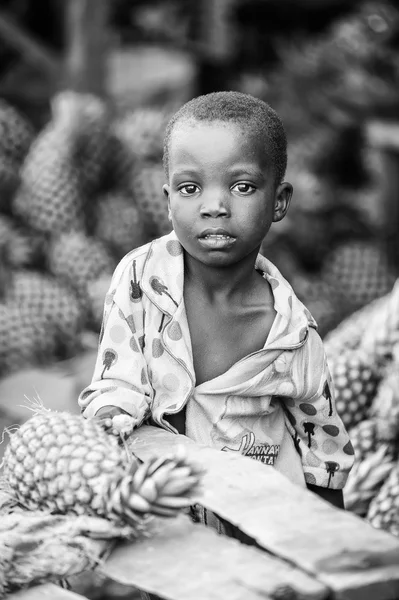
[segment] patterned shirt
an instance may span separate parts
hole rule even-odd
[[[259,254],[255,266],[269,283],[273,292],[276,314],[272,328],[262,349],[239,361],[219,377],[196,387],[190,337],[183,297],[184,275],[184,253],[173,232],[127,254],[116,268],[106,299],[97,360],[91,384],[80,394],[79,403],[86,417],[92,417],[104,406],[116,406],[131,414],[137,427],[147,419],[168,430],[176,432],[164,415],[178,413],[187,404],[186,434],[197,442],[208,444],[226,451],[237,451],[274,466],[299,483],[298,468],[302,469],[301,477],[308,483],[338,489],[343,488],[354,460],[354,451],[345,428],[335,408],[333,387],[321,339],[317,333],[315,320],[295,295],[291,287],[272,263]]]

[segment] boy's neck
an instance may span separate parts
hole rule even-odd
[[[255,270],[256,253],[247,257],[243,260],[230,266],[217,268],[206,265],[194,259],[185,253],[184,257],[185,269],[185,285],[189,285],[198,289],[206,297],[211,301],[230,299],[235,296],[241,296],[249,290],[258,276]]]

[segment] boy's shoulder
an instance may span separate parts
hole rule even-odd
[[[275,305],[279,312],[285,316],[287,320],[291,322],[292,326],[299,327],[304,324],[311,328],[317,329],[317,323],[307,307],[302,302],[297,296],[292,286],[285,278],[276,266],[272,262],[262,255],[258,254],[255,266],[263,275],[269,283],[272,289]]]
[[[139,247],[133,249],[122,258],[116,267],[113,274],[112,283],[114,287],[120,284],[126,278],[130,280],[132,276],[135,278],[140,279],[146,264],[151,260],[158,264],[168,262],[169,259],[177,254],[182,254],[181,246],[173,230],[171,233],[153,240]]]

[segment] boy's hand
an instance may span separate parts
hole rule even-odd
[[[110,406],[103,407],[96,413],[95,418],[99,420],[101,425],[107,430],[111,433],[116,436],[120,436],[120,430],[113,426],[113,418],[119,416],[130,416],[127,412],[122,409],[118,407]]]

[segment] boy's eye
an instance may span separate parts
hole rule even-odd
[[[253,193],[256,189],[253,185],[243,182],[242,182],[235,184],[232,188],[232,190],[239,192],[241,194],[245,195],[249,195]]]
[[[189,196],[195,194],[199,189],[197,185],[193,184],[187,184],[179,188],[179,193],[184,196]]]

